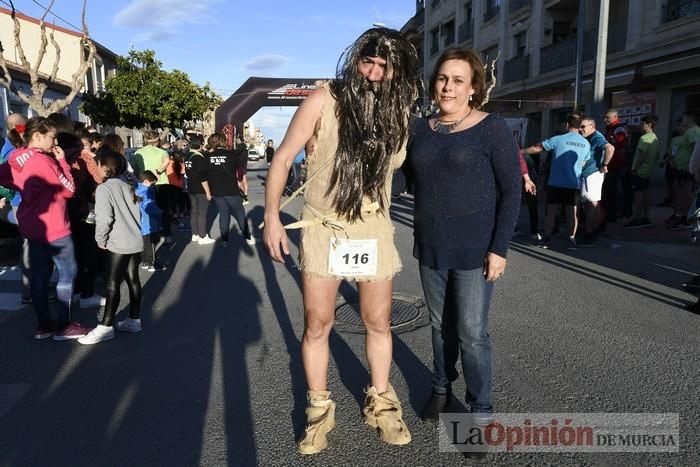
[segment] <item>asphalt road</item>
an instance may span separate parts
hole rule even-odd
[[[332,359],[329,386],[337,403],[337,426],[330,436],[330,449],[314,457],[299,457],[294,442],[304,428],[305,384],[298,351],[303,323],[298,269],[292,264],[274,265],[259,244],[248,248],[240,236],[232,236],[229,248],[188,244],[189,233],[182,231],[164,255],[167,271],[141,274],[145,284],[143,333],[134,335],[118,334],[114,340],[90,347],[73,342],[34,341],[31,337],[35,324],[32,307],[0,310],[0,466],[384,465],[469,465],[459,453],[439,452],[437,427],[420,421],[419,414],[430,393],[432,351],[428,326],[394,336],[395,362],[391,379],[404,405],[405,419],[414,436],[412,444],[402,447],[386,446],[361,420],[363,389],[368,380],[362,335],[333,332],[331,339]],[[681,305],[696,298],[677,289],[696,267],[699,252],[687,246],[686,233],[670,233],[659,227],[639,233],[613,229],[597,248],[575,251],[538,249],[516,235],[509,254],[507,274],[497,285],[489,320],[495,351],[495,407],[498,412],[672,412],[680,414],[680,453],[556,454],[493,454],[486,465],[679,465],[696,466],[699,459],[700,317],[681,310]],[[416,262],[412,257],[411,197],[403,197],[391,210],[404,269],[395,282],[395,291],[410,296],[422,296]],[[252,170],[249,216],[257,226],[262,217],[264,161]],[[5,267],[6,280],[0,280],[0,295],[11,298],[19,289],[10,269]],[[74,317],[86,324],[96,324],[96,310],[77,310]],[[341,295],[351,301],[356,290],[350,285],[341,287]],[[299,211],[300,202],[294,202],[283,216],[288,220]],[[463,400],[464,384],[458,383],[454,392]],[[295,250],[299,235],[291,234]],[[666,211],[654,213],[657,222]]]

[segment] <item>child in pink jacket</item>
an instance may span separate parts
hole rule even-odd
[[[57,341],[75,339],[83,336],[90,330],[71,320],[70,310],[76,266],[67,208],[67,200],[73,196],[75,189],[69,166],[61,149],[56,144],[56,129],[50,121],[43,117],[35,117],[27,121],[24,136],[25,147],[16,149],[10,154],[9,163],[0,167],[0,185],[12,186],[21,192],[22,202],[17,213],[18,226],[23,236],[28,239],[31,270],[31,297],[38,321],[35,339],[45,339],[52,336]],[[59,310],[56,322],[50,318],[48,299],[49,280],[52,272],[52,261],[58,270],[58,282],[56,288]]]

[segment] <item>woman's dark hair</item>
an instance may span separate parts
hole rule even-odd
[[[56,138],[58,146],[65,152],[66,159],[69,164],[73,163],[80,155],[80,154],[83,149],[83,143],[75,134],[74,123],[69,116],[64,114],[55,112],[51,114],[47,117],[55,126],[57,133],[57,137]]]
[[[146,170],[142,173],[140,178],[142,182],[145,181],[149,181],[153,183],[157,182],[158,178],[156,176],[153,172],[149,170]]]
[[[190,139],[190,147],[193,149],[197,150],[201,149],[201,148],[203,144],[203,137],[199,135],[193,135]]]
[[[653,131],[654,127],[655,128],[658,118],[654,115],[648,115],[642,118],[642,122],[650,125]]]
[[[7,134],[9,140],[13,147],[18,148],[23,147],[24,143],[22,135],[14,128],[10,130],[9,130]]]
[[[96,157],[97,161],[105,170],[105,179],[120,177],[126,169],[125,161],[123,155],[109,148],[102,150],[101,149]]]
[[[335,80],[330,83],[330,91],[336,102],[335,111],[339,126],[337,149],[327,195],[334,193],[334,206],[337,213],[348,220],[360,219],[363,194],[380,204],[381,210],[386,207],[384,188],[389,174],[393,155],[400,151],[407,140],[410,108],[418,96],[418,57],[414,46],[397,31],[386,28],[374,28],[365,32],[350,46],[345,50],[339,61]],[[358,71],[358,66],[364,57],[376,57],[386,60],[383,80],[372,83]]]
[[[90,139],[90,133],[84,128],[76,128],[74,132],[75,136],[76,136],[81,139]]]
[[[124,153],[124,143],[122,139],[119,135],[115,134],[109,134],[103,137],[101,149],[106,148],[110,149],[114,151],[123,155]]]
[[[24,146],[27,148],[34,134],[37,133],[44,135],[50,131],[55,130],[55,126],[48,118],[42,117],[31,117],[26,123],[25,127],[25,131],[23,135]]]
[[[207,143],[210,150],[213,150],[219,148],[227,148],[227,139],[225,135],[221,132],[216,132],[209,136]]]
[[[487,95],[487,91],[485,77],[484,65],[479,56],[473,49],[465,48],[451,48],[444,51],[440,56],[434,66],[432,74],[429,83],[429,96],[433,101],[435,98],[435,87],[440,69],[444,62],[451,60],[461,60],[469,64],[472,72],[471,86],[475,91],[470,102],[472,108],[478,109],[483,105]]]
[[[48,120],[51,121],[56,129],[58,135],[63,134],[69,134],[73,135],[75,132],[75,125],[71,118],[67,115],[58,112],[54,112],[47,117]]]
[[[105,181],[112,178],[121,178],[126,171],[126,162],[123,155],[111,149],[108,148],[100,151],[96,157],[98,164],[104,168],[105,172]],[[129,184],[134,203],[139,203],[141,199],[136,194],[133,185]]]

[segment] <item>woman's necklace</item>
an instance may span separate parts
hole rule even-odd
[[[451,133],[453,129],[457,128],[460,124],[470,116],[474,108],[470,108],[469,112],[463,117],[451,123],[443,123],[438,116],[434,123],[434,131],[438,133],[447,134]]]

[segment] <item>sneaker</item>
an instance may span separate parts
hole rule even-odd
[[[117,330],[126,332],[137,333],[142,331],[141,320],[139,319],[126,318],[125,320],[119,321],[116,325]]]
[[[246,238],[246,241],[247,245],[251,245],[251,246],[256,244],[256,241],[254,237],[253,236],[249,236],[251,237]]]
[[[163,265],[158,263],[154,263],[150,265],[148,271],[150,272],[161,271],[166,270],[166,266]]]
[[[90,345],[113,339],[114,337],[114,328],[110,326],[97,325],[94,329],[92,329],[89,333],[78,339],[78,343],[85,345]]]
[[[56,328],[56,323],[53,321],[45,321],[47,322],[42,322],[38,324],[37,328],[34,335],[34,339],[39,340],[43,340],[53,336]]]
[[[544,249],[549,249],[551,246],[551,240],[550,236],[546,235],[542,235],[540,239],[537,243],[537,246]]]
[[[148,270],[150,268],[151,264],[146,262],[144,262],[140,263],[140,269]]]
[[[633,229],[644,228],[649,227],[652,225],[648,218],[635,218],[631,220],[631,221],[624,225],[624,228]]]
[[[85,220],[86,223],[89,224],[95,224],[95,220],[96,216],[94,211],[90,211],[88,215]]]
[[[197,235],[192,235],[191,242],[200,242],[202,238],[203,237],[201,237]]]
[[[571,251],[575,251],[579,248],[575,238],[573,237],[569,237],[569,241],[567,246],[567,250]]]
[[[534,242],[539,242],[542,238],[542,237],[539,233],[535,233],[530,235],[530,239]]]
[[[80,308],[89,308],[101,306],[104,306],[106,302],[106,298],[96,294],[92,296],[85,298],[79,298],[80,304]]]
[[[88,334],[91,330],[91,328],[83,326],[79,323],[73,321],[66,324],[59,330],[55,331],[53,335],[53,341],[62,341],[67,340],[78,339]]]
[[[215,242],[216,241],[207,235],[203,236],[205,237],[201,237],[198,241],[198,244],[201,245],[206,245],[211,244]]]

